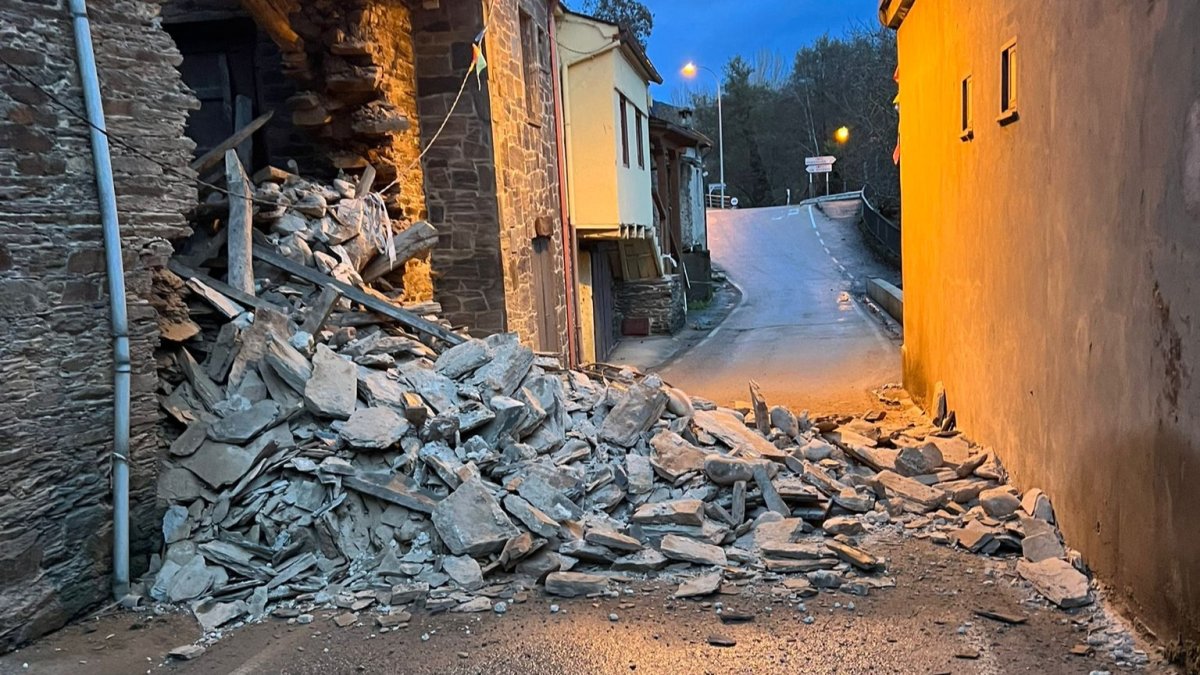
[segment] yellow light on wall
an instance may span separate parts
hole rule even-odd
[[[842,126],[835,131],[834,138],[840,145],[848,142],[850,135],[850,129],[846,126]]]

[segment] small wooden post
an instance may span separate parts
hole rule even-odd
[[[252,296],[255,292],[252,259],[253,246],[252,241],[252,188],[235,149],[230,149],[225,152],[225,161],[229,206],[229,215],[227,244],[228,258],[227,283],[231,286]]]

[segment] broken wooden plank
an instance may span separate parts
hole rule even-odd
[[[226,150],[234,148],[268,122],[274,114],[272,110],[252,120],[249,124],[235,132],[219,144],[189,165],[191,169],[199,175],[218,164],[225,155]]]
[[[201,272],[200,272],[173,258],[168,261],[168,268],[188,282],[195,280],[212,290],[216,291],[230,299],[254,308],[270,310],[287,314],[290,310],[245,293]]]
[[[368,163],[356,185],[355,193],[355,197],[362,197],[369,193],[373,185],[377,172],[373,165]]]
[[[227,283],[250,296],[255,296],[252,251],[253,211],[253,189],[235,150],[231,149],[225,152],[226,183],[229,194],[229,210],[227,248],[228,263],[227,272]]]
[[[301,327],[302,331],[315,336],[328,319],[337,301],[341,296],[336,288],[326,287],[322,291],[315,303],[311,305]]]
[[[227,297],[206,284],[197,278],[188,278],[185,283],[191,290],[202,297],[227,318],[232,319],[243,313],[244,309]]]
[[[437,243],[438,237],[436,229],[426,221],[418,221],[406,230],[395,235],[392,240],[395,252],[394,260],[388,258],[385,252],[376,257],[362,270],[361,277],[368,283],[396,269],[402,269],[410,259],[429,250]]]
[[[451,345],[458,345],[466,340],[462,337],[435,323],[405,310],[377,297],[372,296],[353,286],[346,284],[316,270],[290,260],[277,253],[256,245],[253,250],[254,257],[292,275],[321,286],[335,288],[344,296],[350,300],[387,317],[406,327],[441,340]]]

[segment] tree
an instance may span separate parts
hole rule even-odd
[[[842,37],[824,36],[798,50],[789,67],[770,51],[760,51],[753,59],[733,58],[723,73],[727,188],[750,206],[782,204],[789,189],[795,199],[806,194],[810,181],[804,165],[804,157],[829,154],[838,157],[831,183],[837,189],[857,190],[869,182],[874,201],[891,215],[897,215],[899,206],[899,173],[891,158],[897,139],[898,116],[891,103],[897,89],[892,77],[896,67],[895,35],[889,30],[864,26],[855,27]],[[716,98],[710,93],[691,96],[697,128],[714,140],[717,136]],[[715,148],[704,158],[711,181],[716,181],[718,153]],[[834,131],[845,124],[851,130],[850,141],[840,145],[834,141]]]
[[[644,49],[653,29],[653,14],[640,0],[585,0],[582,6],[583,12],[597,18],[617,24],[629,30]]]

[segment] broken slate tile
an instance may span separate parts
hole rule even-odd
[[[631,495],[640,495],[650,492],[653,488],[654,472],[649,457],[631,452],[625,458],[625,468],[628,484],[628,490]]]
[[[305,383],[304,390],[305,404],[309,411],[320,416],[338,419],[348,419],[354,411],[357,394],[357,381],[356,364],[343,358],[324,345],[319,343],[313,358],[313,376]]]
[[[559,523],[548,516],[519,496],[510,494],[504,497],[503,504],[506,510],[532,532],[542,537],[549,538],[557,535],[559,528]]]
[[[1039,593],[1061,608],[1066,609],[1084,606],[1093,603],[1088,578],[1069,563],[1063,560],[1053,558],[1034,563],[1024,560],[1018,561],[1017,570],[1020,576],[1030,582]]]
[[[901,504],[905,510],[919,513],[923,513],[934,510],[945,501],[946,495],[944,491],[928,487],[910,478],[905,477],[888,470],[882,470],[872,480],[878,494],[888,498],[900,498]]]
[[[663,390],[661,380],[655,376],[651,376],[631,386],[613,409],[606,416],[599,430],[601,439],[623,447],[631,447],[651,425],[659,419],[665,410],[668,399],[667,393]]]
[[[674,524],[698,526],[704,524],[704,503],[697,499],[681,499],[661,502],[644,504],[637,509],[631,517],[631,522],[645,524]]]
[[[435,507],[432,516],[433,523],[441,539],[456,556],[464,554],[476,556],[499,552],[510,538],[521,533],[511,522],[492,493],[484,487],[480,480],[473,479],[465,482]]]
[[[249,471],[257,458],[257,453],[250,449],[230,444],[206,440],[194,454],[181,460],[180,464],[189,470],[214,489],[220,488],[237,482]]]
[[[660,546],[660,550],[667,558],[704,565],[726,566],[728,561],[723,548],[678,535],[670,534],[663,537]]]
[[[205,633],[210,632],[246,614],[246,606],[244,602],[238,601],[226,603],[208,599],[194,604],[192,608],[193,613]]]
[[[520,344],[517,335],[513,333],[490,335],[486,340],[493,353],[491,360],[476,370],[470,381],[492,395],[510,396],[514,394],[528,373],[534,361],[534,354],[530,349]]]
[[[604,576],[571,572],[552,572],[545,579],[545,591],[550,594],[565,597],[578,597],[607,591],[610,585],[610,579]]]
[[[643,547],[642,543],[634,538],[607,527],[596,527],[588,530],[585,535],[585,541],[616,550],[628,552],[639,552]]]
[[[211,440],[219,442],[241,444],[249,441],[274,422],[279,412],[279,407],[274,401],[264,400],[256,403],[246,410],[232,413],[208,426],[208,436]]]
[[[198,420],[189,424],[185,431],[171,443],[169,451],[172,456],[182,457],[191,455],[197,450],[207,437],[207,431],[208,423],[204,421]]]
[[[1001,520],[1012,516],[1020,506],[1020,500],[1006,487],[998,487],[981,491],[978,497],[980,504],[988,515]]]
[[[786,454],[761,435],[745,426],[732,412],[725,410],[714,410],[710,411],[697,411],[692,420],[698,427],[718,439],[728,447],[782,463]]]
[[[687,473],[703,471],[707,453],[687,441],[678,434],[668,430],[662,430],[651,439],[652,452],[650,456],[650,462],[655,471],[667,481],[674,482]]]
[[[673,597],[678,599],[707,596],[717,592],[721,585],[723,578],[722,572],[718,570],[710,573],[704,574],[684,580],[674,593]]]
[[[668,563],[668,559],[660,552],[652,548],[645,548],[640,551],[619,558],[613,562],[611,569],[615,571],[622,571],[648,573],[662,568]]]
[[[409,429],[411,424],[392,407],[370,407],[354,411],[340,430],[340,436],[352,447],[365,450],[385,450],[396,445]]]
[[[477,590],[483,586],[483,574],[479,563],[469,556],[447,556],[442,560],[443,570],[456,584],[469,591]]]
[[[354,475],[345,475],[342,480],[345,487],[369,495],[386,502],[424,513],[432,514],[438,503],[435,496],[419,488],[412,479],[402,474],[393,474],[389,472],[361,472]]]

